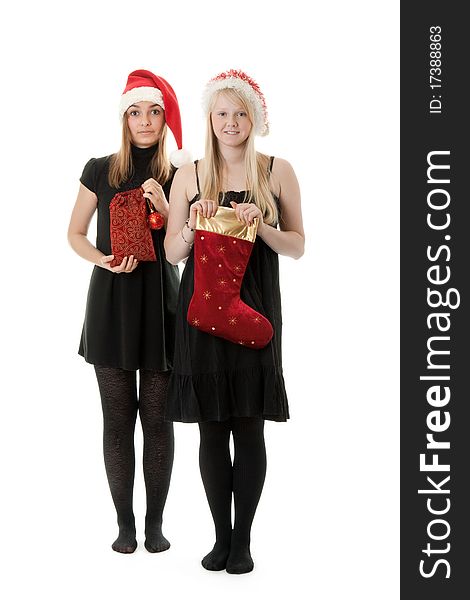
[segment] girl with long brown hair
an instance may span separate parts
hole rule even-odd
[[[178,270],[166,260],[163,244],[164,228],[146,232],[153,260],[138,261],[132,252],[118,258],[112,252],[111,229],[117,217],[110,210],[119,194],[137,190],[142,210],[147,200],[159,214],[162,222],[166,221],[169,209],[168,200],[170,187],[175,171],[167,157],[165,140],[168,127],[174,135],[179,149],[171,158],[176,167],[183,160],[181,122],[177,98],[169,83],[147,70],[138,70],[130,74],[120,102],[120,114],[122,121],[122,146],[116,154],[87,161],[80,180],[80,187],[71,218],[68,234],[70,245],[81,257],[95,264],[91,279],[79,352],[95,369],[101,396],[104,424],[103,446],[106,472],[117,515],[119,534],[112,547],[116,552],[131,553],[137,547],[133,502],[133,490],[135,463],[134,446],[134,432],[137,413],[141,420],[144,441],[143,462],[147,504],[145,523],[145,546],[150,553],[167,550],[170,545],[162,532],[162,518],[172,470],[174,442],[172,424],[164,421],[163,414],[167,386],[172,364],[175,311],[179,281]],[[95,246],[87,238],[88,226],[97,211],[97,237]],[[113,240],[122,234],[139,240],[132,218],[124,232],[113,232]]]

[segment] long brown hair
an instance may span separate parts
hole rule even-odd
[[[131,177],[133,170],[133,166],[131,150],[131,134],[128,125],[125,112],[123,119],[121,148],[118,152],[112,155],[110,165],[108,179],[109,185],[114,188],[118,188]],[[150,165],[150,172],[152,177],[162,185],[169,179],[171,171],[171,167],[166,150],[166,140],[167,126],[165,122],[163,126],[155,153],[152,158]]]
[[[263,214],[264,221],[269,224],[276,224],[278,220],[278,211],[269,186],[269,164],[270,158],[266,155],[256,152],[254,145],[255,132],[253,126],[245,143],[245,150],[244,154],[246,177],[246,189],[250,191],[250,197],[245,201],[250,201],[256,204]],[[247,114],[252,124],[254,123],[254,113],[253,108],[239,92],[233,89],[224,89],[213,94],[207,116],[205,155],[202,172],[203,183],[202,188],[202,197],[219,201],[219,193],[223,191],[222,173],[223,169],[223,158],[219,150],[217,139],[213,130],[211,119],[211,114],[219,94],[224,93],[232,102],[239,102]]]

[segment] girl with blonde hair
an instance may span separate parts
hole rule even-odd
[[[165,414],[171,421],[198,422],[200,430],[200,470],[215,527],[216,540],[212,551],[201,560],[207,570],[223,570],[235,574],[247,573],[253,569],[250,547],[251,526],[263,486],[266,469],[266,455],[263,430],[265,420],[286,421],[289,415],[281,361],[281,313],[278,254],[299,258],[305,251],[299,188],[293,169],[287,161],[255,152],[254,137],[268,134],[266,102],[258,85],[242,71],[231,70],[211,79],[205,90],[204,105],[207,116],[206,150],[204,159],[184,166],[176,174],[171,192],[170,212],[165,245],[168,260],[174,264],[187,259],[181,282],[177,309],[174,369],[170,379]],[[234,458],[232,463],[229,446],[230,434],[234,444]],[[232,496],[234,503],[234,524],[231,516]]]

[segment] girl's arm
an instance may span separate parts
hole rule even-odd
[[[170,192],[169,213],[164,244],[166,258],[171,264],[176,265],[188,256],[194,239],[194,233],[184,224],[189,215],[189,199],[186,191],[190,176],[194,177],[194,164],[188,164],[179,168],[176,173],[173,180]],[[183,229],[184,240],[181,233]]]
[[[264,223],[260,220],[258,234],[276,253],[298,259],[303,255],[305,238],[302,219],[299,183],[292,167],[286,160],[275,158],[272,171],[273,183],[278,187],[281,210],[280,230]]]
[[[109,266],[115,256],[111,255],[105,255],[94,246],[91,243],[87,238],[88,228],[94,213],[97,207],[97,197],[95,193],[91,191],[82,184],[80,184],[80,188],[70,221],[68,232],[68,240],[71,246],[78,255],[96,265],[115,273],[130,273],[138,266],[138,262],[133,255],[128,257],[124,257],[120,265],[113,267]]]
[[[190,163],[179,168],[175,175],[170,192],[169,215],[164,244],[167,261],[175,265],[187,258],[194,242],[194,231],[197,211],[207,217],[211,217],[216,214],[218,207],[216,202],[209,200],[199,200],[190,206],[191,189],[196,194],[194,164]],[[185,223],[189,217],[189,225]]]
[[[102,266],[101,259],[104,255],[87,239],[88,228],[94,213],[97,207],[97,196],[82,184],[80,184],[80,188],[72,214],[68,230],[68,240],[71,246],[76,253],[83,258],[97,265]]]

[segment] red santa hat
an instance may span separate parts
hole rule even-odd
[[[269,125],[265,98],[258,85],[253,79],[241,70],[230,69],[228,71],[221,73],[209,81],[203,93],[203,107],[206,113],[208,112],[213,94],[224,89],[233,89],[239,92],[244,97],[247,102],[253,106],[255,117],[254,129],[257,135],[266,136],[269,132]]]
[[[173,165],[178,167],[192,160],[188,151],[182,149],[182,129],[180,112],[177,97],[171,85],[164,79],[147,70],[137,70],[130,73],[128,77],[127,83],[120,100],[119,112],[121,119],[128,108],[133,104],[143,101],[150,101],[162,107],[165,112],[165,119],[166,123],[172,132],[174,136],[178,149],[170,154],[170,160]]]

